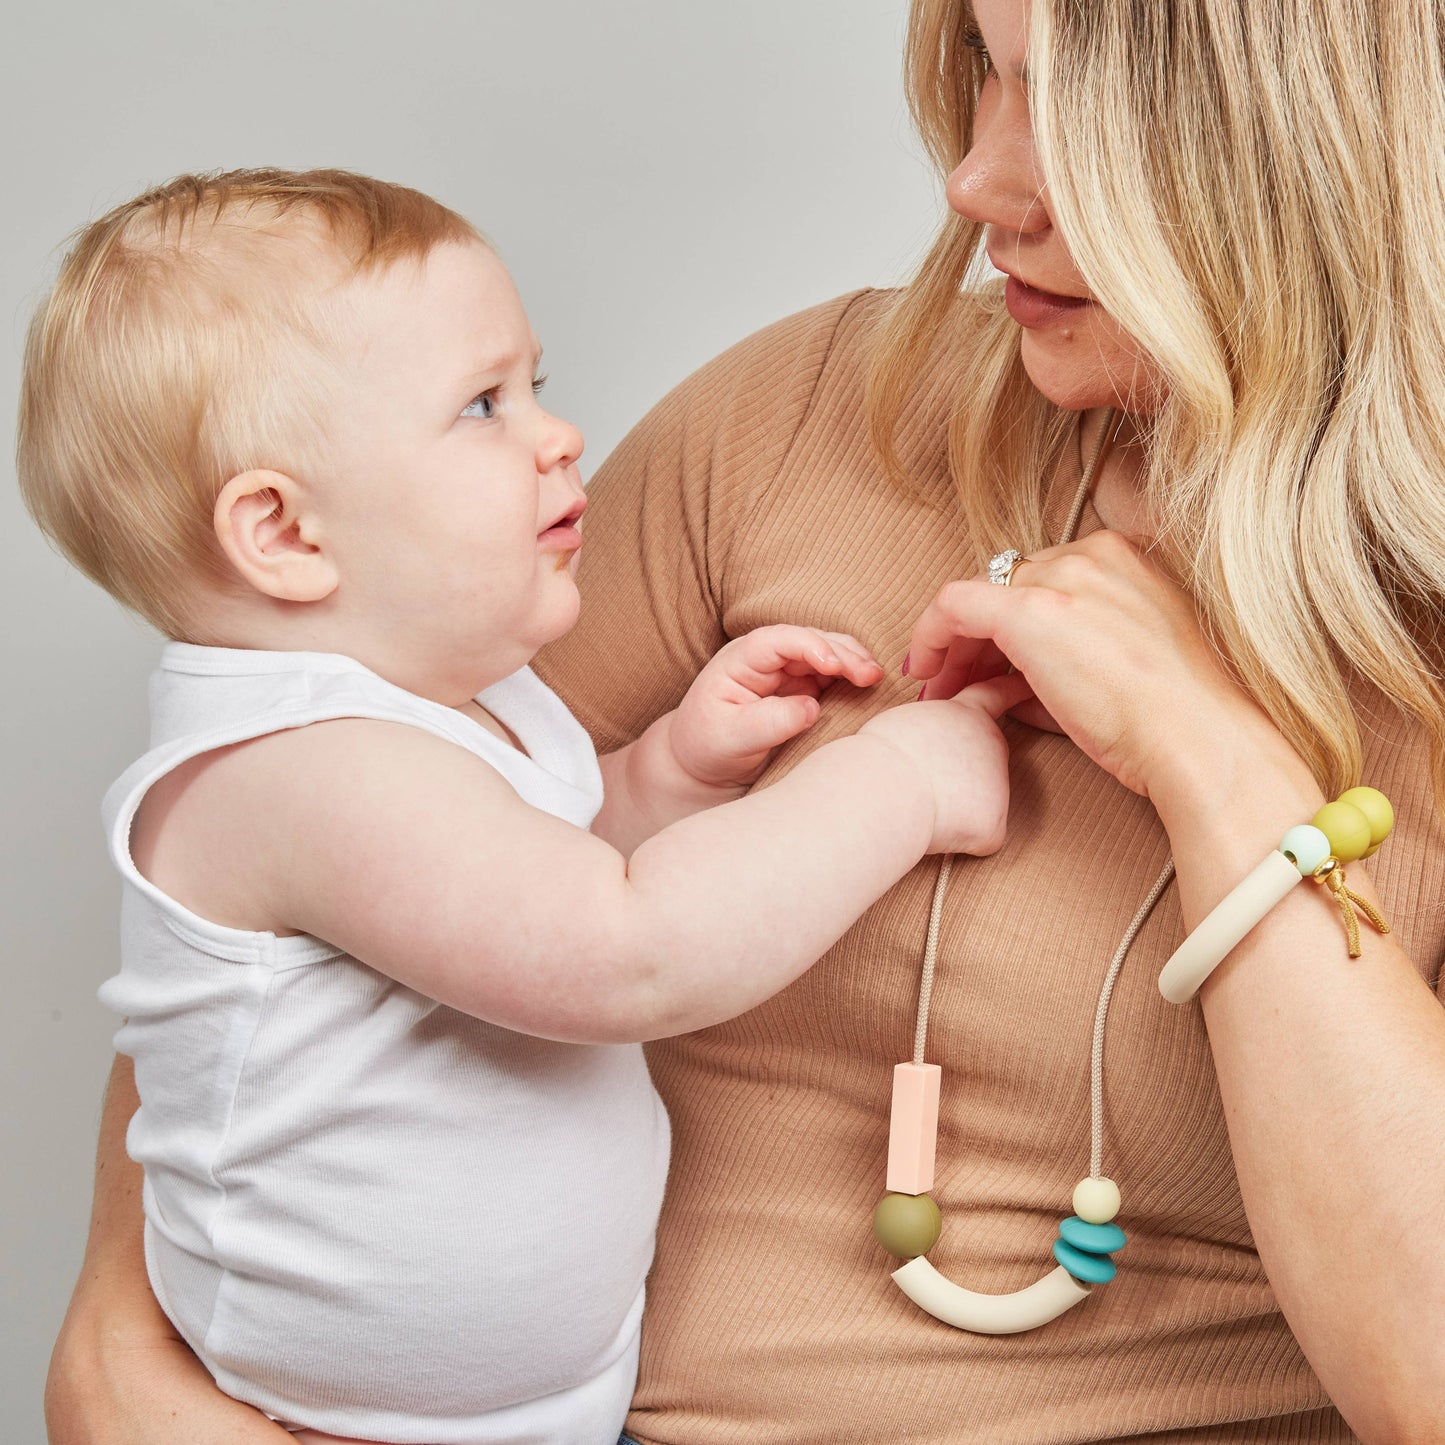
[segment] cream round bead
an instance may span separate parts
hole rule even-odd
[[[1112,1179],[1102,1178],[1084,1178],[1076,1185],[1072,1198],[1074,1214],[1089,1224],[1106,1224],[1113,1220],[1121,1207],[1121,1196],[1118,1186]]]
[[[1369,820],[1361,810],[1348,802],[1337,801],[1325,804],[1312,818],[1311,825],[1324,833],[1329,840],[1331,854],[1343,864],[1354,862],[1363,856],[1371,846],[1371,830]]]
[[[1341,794],[1338,801],[1355,807],[1363,814],[1370,828],[1370,852],[1379,847],[1392,831],[1395,819],[1392,805],[1386,795],[1374,788],[1360,786],[1348,790]]]
[[[1302,876],[1312,875],[1331,854],[1331,845],[1328,836],[1314,825],[1299,825],[1289,829],[1280,841],[1279,851],[1291,859]]]

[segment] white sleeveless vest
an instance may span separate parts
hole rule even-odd
[[[151,683],[152,747],[109,790],[104,809],[110,851],[124,881],[121,972],[101,988],[102,1002],[126,1017],[115,1046],[134,1059],[141,1104],[128,1133],[129,1154],[144,1166],[145,1243],[151,1281],[163,1308],[226,1391],[290,1425],[408,1445],[615,1445],[635,1379],[643,1291],[666,1172],[669,1126],[637,1045],[569,1045],[529,1037],[471,1018],[399,985],[322,940],[224,928],[195,915],[140,877],[129,854],[130,823],[147,788],[184,760],[229,743],[329,718],[362,717],[412,724],[463,747],[500,773],[527,803],[586,829],[601,805],[601,777],[590,740],[559,699],[526,667],[478,697],[523,743],[525,756],[458,711],[409,694],[341,655],[242,651],[170,644]]]

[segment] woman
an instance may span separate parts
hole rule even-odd
[[[884,1184],[890,1068],[910,1054],[936,863],[908,877],[793,989],[731,1024],[656,1046],[650,1062],[674,1120],[674,1162],[650,1293],[632,1436],[650,1445],[722,1442],[1409,1441],[1445,1436],[1445,1257],[1435,1227],[1444,1186],[1445,1017],[1431,991],[1445,946],[1445,713],[1437,617],[1445,597],[1445,305],[1435,287],[1445,264],[1445,23],[1438,6],[1034,0],[914,0],[910,96],[956,212],[907,294],[850,296],[762,332],[687,381],[625,440],[597,481],[584,557],[584,622],[548,658],[547,676],[607,747],[642,730],[728,635],[781,618],[852,632],[914,673],[866,694],[831,695],[821,723],[770,775],[919,684],[939,695],[978,671],[1017,665],[1040,701],[1013,729],[1012,841],[996,858],[961,862],[943,894],[927,1056],[945,1068],[935,1196],[946,1223],[931,1263],[972,1290],[1009,1293],[1045,1273],[1056,1223],[1090,1161],[1090,1051],[1100,987],[1119,942],[1142,915],[1109,1004],[1098,1146],[1130,1237],[1115,1280],[1040,1330],[997,1337],[950,1329],[903,1297],[868,1223]],[[54,1441],[265,1442],[285,1435],[210,1389],[150,1301],[139,1256],[135,1184],[118,1133],[135,1099],[122,1065],[107,1110],[91,1251],[51,1373]],[[1161,1001],[1156,974],[1187,931],[1325,797],[1363,781],[1395,801],[1396,833],[1348,882],[1394,925],[1346,957],[1341,913],[1324,891],[1302,885],[1271,910],[1185,1008]],[[1028,552],[1004,589],[978,579],[982,560],[1008,546]],[[1011,280],[966,287],[982,248]]]

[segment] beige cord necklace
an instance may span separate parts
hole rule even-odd
[[[1039,1327],[1087,1298],[1093,1286],[1112,1278],[1116,1269],[1108,1254],[1125,1244],[1124,1232],[1111,1223],[1121,1203],[1117,1186],[1102,1174],[1103,1136],[1103,1053],[1107,1012],[1114,986],[1131,945],[1175,873],[1172,859],[1165,865],[1126,930],[1105,975],[1096,1010],[1091,1051],[1091,1141],[1089,1175],[1074,1188],[1074,1215],[1064,1220],[1053,1250],[1058,1266],[1032,1285],[1006,1294],[984,1294],[965,1289],[940,1274],[925,1257],[941,1232],[941,1214],[928,1192],[933,1182],[941,1068],[924,1062],[929,1014],[944,897],[953,866],[953,855],[943,857],[932,900],[920,983],[912,1062],[895,1065],[890,1130],[887,1193],[875,1212],[874,1231],[883,1246],[909,1262],[893,1272],[893,1279],[917,1305],[949,1325],[979,1333],[1015,1333]],[[1121,419],[1112,408],[1106,415],[1077,489],[1060,543],[1072,541],[1102,459]]]

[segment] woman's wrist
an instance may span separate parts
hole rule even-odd
[[[1327,799],[1307,766],[1282,735],[1259,710],[1251,708],[1192,715],[1189,730],[1182,729],[1150,779],[1150,797],[1171,841],[1187,923],[1194,924],[1295,825],[1307,823]]]

